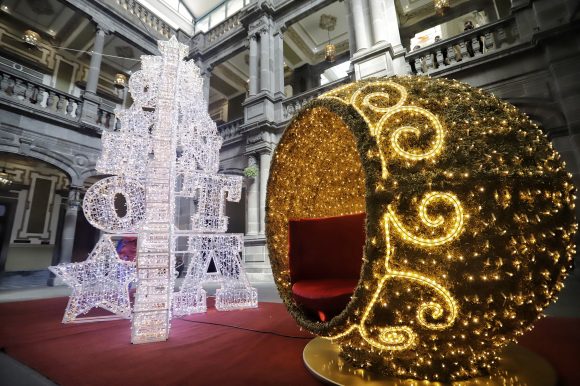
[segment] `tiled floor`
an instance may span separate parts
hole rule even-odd
[[[0,273],[0,291],[18,289],[42,287],[46,287],[50,272],[47,270],[40,270],[36,271],[5,272]]]

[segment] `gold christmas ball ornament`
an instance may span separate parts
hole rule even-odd
[[[422,77],[396,77],[348,84],[321,95],[304,107],[288,126],[273,156],[267,194],[267,242],[275,280],[286,307],[301,327],[339,343],[342,357],[354,365],[397,377],[445,381],[465,379],[492,373],[503,347],[530,329],[545,307],[554,300],[570,267],[575,252],[573,242],[576,226],[574,212],[574,187],[561,159],[537,125],[511,105],[486,92],[457,81]],[[361,273],[351,301],[339,314],[323,322],[294,300],[289,259],[289,220],[338,216],[366,212],[366,237]],[[329,255],[328,267],[334,263]]]

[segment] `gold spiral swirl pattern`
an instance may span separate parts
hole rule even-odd
[[[428,209],[431,204],[438,202],[445,202],[452,206],[454,214],[452,223],[446,229],[446,233],[442,236],[430,239],[415,235],[405,227],[390,205],[388,207],[388,212],[384,215],[385,229],[387,229],[387,222],[392,223],[394,228],[404,240],[408,241],[423,247],[430,247],[443,245],[457,238],[464,226],[465,216],[460,202],[454,194],[446,192],[429,192],[424,196],[419,205],[419,219],[426,225],[433,228],[442,226],[445,221],[442,215],[434,219],[428,214]]]
[[[413,281],[434,291],[444,301],[440,303],[433,301],[420,303],[416,315],[419,325],[427,329],[442,330],[452,325],[457,318],[458,310],[457,303],[449,291],[434,280],[418,273],[391,269],[390,262],[395,249],[391,239],[391,228],[406,242],[425,248],[440,246],[458,238],[463,229],[466,216],[459,200],[455,194],[448,192],[427,192],[419,204],[418,208],[420,221],[430,228],[443,228],[447,231],[439,237],[427,238],[415,234],[404,225],[390,203],[383,217],[383,223],[386,246],[385,266],[386,270],[365,310],[358,326],[352,327],[330,338],[337,339],[357,329],[363,339],[373,346],[382,350],[397,351],[406,350],[414,346],[417,340],[417,335],[411,326],[385,326],[380,329],[379,339],[375,339],[367,329],[366,322],[379,298],[387,281],[395,278]],[[369,124],[369,129],[377,141],[381,162],[383,179],[388,178],[387,161],[387,153],[393,154],[409,161],[417,161],[434,158],[440,153],[444,145],[444,128],[437,117],[426,109],[414,106],[403,106],[407,96],[407,90],[402,86],[390,81],[380,84],[398,90],[400,99],[390,107],[383,107],[373,104],[379,98],[390,102],[390,95],[385,92],[371,92],[362,99],[362,106],[356,109],[364,116],[364,106],[376,113],[383,113],[376,125]],[[427,149],[405,149],[402,138],[410,135],[421,136],[421,129],[411,126],[397,126],[396,114],[408,113],[426,118],[434,132],[434,138]],[[432,218],[428,209],[438,203],[451,206],[453,213],[451,221],[446,221],[442,214]],[[354,93],[350,101],[354,107],[365,87]],[[383,140],[385,131],[392,131],[388,141]]]

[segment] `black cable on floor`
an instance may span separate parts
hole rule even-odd
[[[252,329],[236,326],[217,323],[209,322],[197,321],[181,318],[179,319],[188,322],[202,324],[218,326],[231,328],[246,331],[277,336],[286,338],[299,339],[310,340],[314,337],[307,337],[287,335],[274,332],[270,331],[265,331]]]

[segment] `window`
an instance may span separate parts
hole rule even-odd
[[[211,20],[211,26],[212,28],[216,26],[220,23],[224,21],[226,17],[226,12],[225,14],[226,9],[224,4],[214,10],[211,14],[210,16]]]
[[[181,1],[179,4],[178,12],[188,20],[191,22],[193,22],[193,16],[183,4]]]
[[[228,17],[234,14],[244,7],[244,0],[231,0],[231,1],[227,3],[227,15]]]
[[[202,19],[197,21],[196,25],[195,26],[195,32],[200,32],[198,31],[204,32],[208,31],[209,27],[209,17],[205,17]]]

